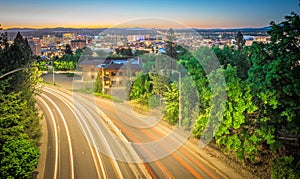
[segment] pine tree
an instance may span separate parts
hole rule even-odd
[[[73,51],[71,50],[71,46],[68,44],[66,44],[65,54],[68,55],[73,55]]]
[[[176,42],[176,37],[174,32],[172,28],[171,27],[168,31],[167,39],[165,47],[166,51],[166,54],[171,58],[176,60],[178,59],[177,48],[178,48]]]
[[[243,36],[243,35],[239,30],[235,38],[237,47],[238,47],[238,51],[242,51],[244,46],[246,42],[246,41]]]

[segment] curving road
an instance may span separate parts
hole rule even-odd
[[[139,160],[130,146],[120,151],[120,146],[124,145],[115,139],[116,135],[112,133],[98,113],[88,101],[74,101],[70,93],[65,93],[55,89],[45,87],[42,94],[37,98],[38,104],[44,113],[47,121],[48,139],[48,143],[44,175],[43,178],[144,178],[148,177],[148,173],[142,164],[129,164],[114,160],[114,155],[123,155],[134,160]],[[111,155],[103,155],[104,152]]]
[[[37,98],[38,104],[44,113],[47,121],[48,139],[47,153],[45,164],[45,170],[43,178],[237,178],[241,177],[232,170],[217,168],[212,165],[202,157],[197,146],[185,141],[178,133],[172,135],[171,129],[162,125],[153,118],[149,119],[147,117],[135,114],[128,106],[92,96],[51,87],[45,87],[41,95]]]

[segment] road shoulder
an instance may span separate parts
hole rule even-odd
[[[40,120],[41,130],[42,135],[40,139],[40,147],[39,145],[40,152],[40,156],[38,165],[36,170],[37,174],[36,178],[38,179],[42,179],[44,175],[45,167],[46,157],[47,153],[48,137],[47,123],[45,117],[42,117],[41,122]],[[43,113],[40,108],[38,108],[39,112],[39,115],[43,115]]]

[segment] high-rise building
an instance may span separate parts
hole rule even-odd
[[[43,42],[41,43],[45,46],[55,46],[56,42],[56,36],[54,35],[44,35],[42,40]]]
[[[71,41],[75,39],[76,39],[76,33],[64,33],[63,36],[63,43],[64,45],[69,44],[71,44]]]
[[[30,38],[32,39],[28,39],[28,42],[33,53],[33,55],[40,56],[42,52],[41,47],[41,42],[39,38]]]
[[[72,40],[71,43],[71,48],[74,49],[81,49],[86,46],[86,40]]]

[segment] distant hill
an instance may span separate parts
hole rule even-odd
[[[102,31],[107,29],[122,30],[150,30],[150,28],[142,28],[138,27],[132,28],[73,28],[61,27],[58,27],[54,28],[13,28],[5,29],[5,31],[12,31],[10,32],[17,31],[23,32],[30,31],[75,31],[90,30],[94,30],[92,31],[98,30],[96,31],[100,30]],[[192,28],[185,28],[188,29],[192,29],[196,31],[265,31],[270,30],[271,27],[269,26],[265,27],[251,28],[244,27],[246,28],[214,28],[210,29]],[[186,30],[184,29],[179,29],[182,30]]]
[[[204,29],[194,28],[195,31],[202,32],[200,31],[205,32],[209,32],[207,31],[211,32],[215,31],[216,32],[221,31],[226,32],[230,32],[228,31],[232,32],[239,31],[243,32],[254,31],[267,31],[271,29],[271,27],[269,26],[265,27],[255,28],[246,28],[248,27],[242,28],[225,28],[227,29],[223,28],[225,29],[220,28],[210,29]]]
[[[22,35],[29,37],[30,36],[38,37],[42,38],[45,34],[50,35],[54,35],[61,38],[63,33],[74,32],[79,35],[83,35],[94,36],[101,34],[121,34],[126,35],[147,34],[156,35],[161,34],[166,34],[168,30],[167,28],[163,29],[143,28],[138,27],[130,28],[73,28],[59,27],[54,28],[44,28],[40,29],[34,28],[12,28],[4,30],[8,32],[10,39],[14,38],[16,33],[20,31]],[[213,33],[214,35],[219,32],[231,32],[235,33],[240,31],[244,34],[251,35],[259,33],[265,34],[272,27],[268,26],[269,27],[253,28],[238,28],[222,29],[218,28],[212,29],[188,28],[178,29],[174,29],[175,32],[195,33],[198,33],[202,35],[207,35],[211,38]]]

